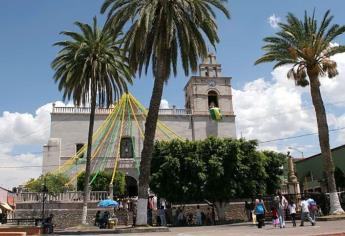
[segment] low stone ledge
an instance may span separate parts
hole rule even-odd
[[[10,234],[8,233],[25,233],[24,235],[40,235],[42,232],[42,228],[37,226],[25,226],[9,225],[5,224],[7,225],[2,225],[0,228],[0,235],[12,235],[14,234]],[[22,236],[24,234],[17,234]],[[15,234],[14,235],[17,235]]]
[[[332,221],[345,220],[345,214],[341,214],[343,215],[331,215],[319,217],[318,216],[317,221]]]
[[[26,232],[0,232],[0,236],[2,235],[7,236],[26,236],[27,235]]]
[[[167,227],[129,227],[127,228],[109,229],[89,230],[80,230],[74,231],[70,230],[62,231],[55,231],[54,233],[61,235],[85,235],[83,234],[91,235],[110,234],[116,234],[135,233],[145,233],[164,232],[170,232],[169,228]]]

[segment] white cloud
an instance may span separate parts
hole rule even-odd
[[[37,178],[41,173],[41,167],[36,167],[42,165],[42,155],[38,155],[27,153],[28,154],[12,155],[8,154],[10,153],[5,153],[1,151],[0,153],[1,157],[0,159],[2,164],[0,170],[0,186],[5,188],[12,189],[12,187],[17,186],[23,184],[31,178]]]
[[[268,23],[269,23],[271,27],[275,29],[279,27],[278,23],[282,22],[281,21],[281,18],[276,16],[274,13],[273,15],[271,15],[268,19]]]
[[[247,83],[242,89],[237,90],[233,89],[234,99],[234,107],[236,116],[237,133],[248,139],[257,139],[260,141],[265,141],[285,137],[295,136],[301,134],[317,132],[317,127],[314,109],[310,99],[310,87],[303,88],[295,86],[293,81],[287,79],[287,72],[289,67],[285,66],[275,69],[272,73],[272,78],[268,80],[261,78],[255,80]],[[337,55],[333,59],[338,63],[339,76],[333,79],[321,78],[322,87],[321,85],[322,94],[326,108],[338,106],[335,112],[328,111],[328,120],[330,129],[345,127],[345,112],[338,107],[345,106],[345,53]],[[284,142],[272,142],[261,145],[261,148],[266,148],[283,151],[285,152],[288,146],[298,147],[302,151],[310,152],[314,150],[318,147],[318,143],[314,142],[310,143],[299,143],[297,139]],[[345,136],[345,131],[334,133],[331,143],[335,146],[344,144]]]
[[[345,126],[345,113],[341,114],[343,115],[337,116],[333,114],[330,114],[327,116],[328,120],[328,124],[335,129],[342,129],[335,133],[335,141],[340,144],[345,144],[345,130],[343,129]]]
[[[162,99],[160,105],[160,109],[169,109],[169,104],[167,100],[166,99]]]
[[[344,94],[345,88],[345,53],[341,53],[331,58],[336,61],[339,74],[339,75],[332,79],[326,78],[321,78],[321,82],[322,84],[321,89],[324,100],[328,103],[332,103],[336,106],[343,107],[345,107],[345,92]]]
[[[0,159],[1,167],[35,166],[39,166],[42,165],[42,154],[30,153],[30,152],[23,154],[11,154],[16,152],[16,147],[24,145],[29,145],[35,147],[41,151],[43,145],[48,141],[50,126],[50,113],[52,109],[52,103],[49,103],[38,108],[34,114],[13,112],[4,111],[0,119]],[[39,176],[41,172],[41,168],[0,168],[0,186],[9,188],[21,184],[30,178]],[[58,106],[71,106],[71,104],[65,104],[59,101],[55,103]]]
[[[303,109],[302,94],[301,89],[295,87],[292,81],[286,80],[287,67],[282,67],[272,72],[272,80],[268,81],[263,79],[258,79],[246,84],[242,90],[234,90],[234,105],[237,116],[237,125],[239,132],[245,137],[258,139],[262,141],[278,138],[285,136],[290,136],[296,133],[296,131],[303,130],[314,131],[314,126],[315,120],[309,110]]]

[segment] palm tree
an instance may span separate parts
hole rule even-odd
[[[304,20],[300,20],[290,12],[287,16],[287,23],[279,23],[280,30],[275,36],[264,38],[265,45],[263,47],[265,54],[254,63],[257,64],[267,62],[276,62],[274,68],[285,65],[290,65],[293,67],[288,72],[287,77],[294,80],[296,85],[304,87],[310,85],[310,89],[312,100],[316,115],[317,121],[319,141],[322,155],[324,159],[325,168],[330,196],[331,214],[342,213],[343,211],[340,205],[338,196],[336,192],[336,186],[334,176],[334,165],[331,153],[329,141],[329,132],[326,114],[320,90],[320,77],[334,78],[338,74],[336,62],[330,58],[336,54],[345,52],[345,46],[332,45],[332,41],[338,36],[345,32],[345,26],[341,26],[336,24],[330,25],[334,16],[330,16],[330,11],[327,10],[319,26],[314,14],[310,16],[305,12]]]
[[[123,93],[127,91],[127,82],[132,83],[132,71],[128,65],[128,60],[125,56],[124,52],[118,47],[119,43],[118,38],[120,34],[115,32],[111,32],[106,29],[97,27],[97,21],[94,17],[92,26],[78,22],[75,23],[81,32],[69,32],[63,31],[62,34],[71,38],[67,41],[59,41],[53,45],[62,47],[57,56],[52,63],[52,68],[55,70],[54,79],[58,84],[59,91],[63,90],[63,99],[73,99],[76,106],[91,102],[91,107],[86,158],[86,166],[84,190],[83,205],[82,223],[86,225],[87,207],[87,203],[89,195],[90,162],[92,153],[91,149],[96,103],[100,106],[108,106]]]
[[[154,85],[150,102],[148,114],[145,125],[145,135],[141,158],[138,195],[139,195],[138,205],[137,224],[142,225],[147,223],[146,213],[149,184],[151,158],[160,103],[163,91],[164,84],[168,79],[172,71],[175,77],[177,73],[177,60],[180,56],[182,62],[182,66],[186,76],[188,75],[190,70],[194,73],[197,69],[197,64],[199,59],[207,56],[207,47],[206,38],[214,48],[219,41],[217,30],[216,16],[214,10],[218,9],[222,12],[229,18],[229,13],[225,6],[226,0],[180,0],[176,1],[158,0],[106,0],[102,6],[101,10],[102,14],[108,10],[108,16],[107,25],[115,31],[122,30],[127,22],[129,27],[124,38],[124,46],[128,51],[129,62],[131,67],[141,75],[144,67],[145,74],[151,64],[154,77]]]

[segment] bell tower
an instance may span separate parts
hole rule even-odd
[[[222,68],[221,64],[217,63],[216,56],[212,53],[210,53],[199,66],[199,76],[192,76],[189,81],[185,87],[185,105],[186,109],[192,109],[193,114],[208,115],[209,113],[209,108],[213,106],[215,107],[219,107],[223,115],[234,115],[232,100],[231,81],[231,77],[226,77],[222,76]]]
[[[202,120],[207,123],[206,137],[210,135],[224,137],[236,137],[235,124],[235,118],[232,100],[231,77],[222,76],[222,65],[217,62],[216,57],[212,52],[208,55],[199,66],[199,76],[192,76],[189,80],[184,89],[185,93],[185,108],[191,110],[194,121],[198,120]],[[210,121],[209,109],[212,107],[219,107],[223,118],[220,122]],[[231,130],[228,130],[229,133],[225,134],[226,130],[220,130],[220,127],[227,124],[231,126]],[[214,122],[216,123],[209,123]]]

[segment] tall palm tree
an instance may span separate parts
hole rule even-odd
[[[207,56],[207,47],[206,38],[214,47],[219,41],[217,30],[216,16],[214,10],[217,9],[224,13],[225,16],[229,18],[229,12],[225,6],[226,0],[180,0],[176,1],[158,0],[106,0],[102,6],[101,10],[102,14],[108,10],[108,16],[107,25],[116,31],[123,29],[127,22],[129,27],[125,35],[124,41],[124,46],[128,51],[129,62],[131,67],[141,75],[143,68],[146,74],[151,64],[154,77],[154,85],[150,102],[148,114],[145,125],[145,135],[141,158],[139,182],[139,192],[137,225],[143,225],[147,223],[146,213],[149,184],[151,158],[160,103],[163,91],[164,84],[168,79],[172,71],[175,77],[177,73],[177,60],[179,56],[182,62],[182,66],[186,76],[188,75],[190,70],[194,72],[197,70],[197,64],[199,59]]]
[[[84,190],[83,205],[82,223],[86,225],[87,207],[89,192],[90,163],[92,152],[91,148],[94,125],[95,110],[97,101],[99,106],[109,106],[114,100],[119,98],[122,93],[127,91],[127,82],[132,83],[132,71],[128,65],[128,61],[122,49],[118,48],[119,42],[118,38],[120,34],[117,32],[110,32],[105,27],[101,28],[97,28],[97,21],[95,16],[92,26],[78,22],[75,23],[81,32],[70,32],[64,31],[60,33],[70,38],[68,41],[61,41],[54,44],[56,46],[62,47],[57,56],[52,63],[52,68],[55,70],[54,79],[58,84],[59,91],[63,90],[63,99],[72,99],[77,106],[91,102],[91,107],[86,158],[86,166]]]
[[[322,155],[324,159],[325,169],[330,194],[331,214],[342,213],[343,211],[339,203],[334,176],[334,165],[331,153],[329,141],[329,132],[326,114],[320,90],[320,77],[334,78],[338,74],[336,62],[330,58],[336,54],[345,52],[345,46],[332,45],[332,41],[338,36],[345,32],[345,26],[341,26],[336,24],[330,25],[334,16],[330,16],[330,11],[327,10],[319,26],[314,14],[310,16],[305,12],[304,20],[300,20],[290,12],[287,16],[287,23],[279,23],[280,31],[272,37],[268,37],[264,38],[265,45],[263,47],[265,54],[254,63],[257,64],[267,62],[276,62],[274,68],[285,65],[290,65],[293,67],[288,72],[287,77],[294,80],[296,85],[304,87],[310,85],[310,89],[312,100],[316,115],[317,121],[319,141]]]

